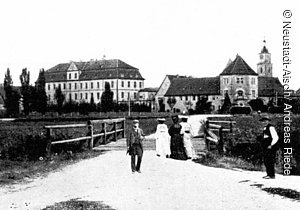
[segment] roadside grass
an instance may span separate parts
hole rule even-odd
[[[107,205],[102,202],[98,201],[88,201],[76,199],[72,199],[70,200],[58,203],[55,203],[55,204],[42,209],[43,210],[96,210],[94,209],[101,210],[114,210],[113,208]]]
[[[63,167],[80,161],[80,160],[93,158],[103,154],[107,151],[95,150],[86,150],[82,152],[73,153],[67,152],[69,153],[62,153],[59,155],[54,155],[51,161],[44,160],[30,161],[21,161],[1,160],[0,163],[1,172],[0,173],[0,186],[17,183],[18,182],[27,180],[29,181],[32,179],[43,176],[47,176],[48,173],[63,168]]]

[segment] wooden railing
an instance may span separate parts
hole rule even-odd
[[[206,123],[206,127],[208,130],[209,131],[217,131],[218,135],[217,144],[217,149],[219,154],[223,155],[224,151],[224,147],[223,132],[233,132],[233,125],[237,122],[233,121],[225,121],[207,120]],[[206,144],[208,152],[210,149],[211,151],[211,145],[209,141],[211,141],[211,139],[207,136],[205,136]],[[229,128],[225,128],[228,127],[228,126],[225,125],[229,125]],[[225,126],[219,125],[220,124],[222,124]],[[215,123],[220,123],[218,124],[214,124]],[[214,141],[213,141],[213,142],[217,143]]]
[[[79,124],[57,125],[53,125],[45,126],[47,138],[47,142],[46,151],[47,158],[51,158],[51,146],[56,144],[60,144],[74,142],[78,141],[89,140],[89,147],[91,150],[94,146],[94,139],[100,137],[104,138],[102,143],[106,144],[108,141],[108,137],[111,137],[113,134],[113,138],[115,141],[117,140],[119,135],[117,134],[121,134],[121,138],[125,138],[125,118],[119,118],[117,119],[94,120],[91,120],[86,123],[88,124]],[[86,136],[70,139],[64,140],[52,141],[54,135],[53,134],[53,130],[58,129],[79,128],[83,128],[86,127],[88,131],[87,135]],[[101,132],[95,132],[96,127],[97,129]]]

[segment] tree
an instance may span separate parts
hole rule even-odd
[[[169,97],[167,101],[167,102],[169,105],[172,111],[173,108],[176,103],[176,98],[174,97]]]
[[[55,96],[55,99],[57,103],[57,110],[60,116],[62,114],[62,110],[63,104],[65,100],[65,97],[61,90],[61,88],[59,85],[57,89],[56,87],[54,98]]]
[[[262,99],[258,98],[257,99],[251,100],[249,103],[250,107],[251,105],[252,110],[257,111],[266,112],[267,110],[266,104],[265,106],[264,103]]]
[[[5,98],[4,103],[5,101],[6,112],[9,117],[14,117],[18,115],[19,113],[19,104],[20,96],[19,92],[15,89],[13,87],[13,83],[9,68],[8,68],[6,73],[5,75],[4,82]]]
[[[27,71],[27,68],[23,68],[25,69],[22,69],[22,74],[20,75],[21,87],[21,93],[23,98],[23,102],[24,114],[27,115],[28,115],[31,110],[34,103],[34,96],[33,98],[34,93],[34,89],[31,85],[30,87],[30,73],[31,72]]]
[[[110,88],[110,84],[107,82],[105,82],[105,90],[102,94],[101,99],[102,111],[107,112],[112,110],[113,106],[113,93]]]
[[[232,104],[231,105],[231,101],[228,93],[226,93],[225,96],[224,102],[222,106],[220,111],[222,112],[220,113],[229,113],[230,108]]]
[[[196,108],[195,112],[198,114],[203,114],[211,111],[211,102],[208,102],[208,97],[206,96],[207,97],[202,97],[198,100],[196,104]]]
[[[47,107],[47,97],[45,87],[45,73],[44,69],[41,69],[39,73],[39,75],[37,81],[35,85],[35,110],[43,114],[45,114]]]
[[[89,111],[92,112],[96,111],[96,104],[95,104],[93,95],[91,95],[91,97],[89,107]]]

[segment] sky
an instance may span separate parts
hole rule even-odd
[[[31,75],[30,79],[32,84],[37,79],[39,71],[42,67],[46,70],[58,64],[73,61],[88,61],[92,59],[102,59],[105,54],[105,59],[119,59],[139,69],[145,80],[145,87],[159,87],[166,74],[175,74],[197,77],[211,77],[218,76],[224,69],[229,59],[234,60],[238,53],[256,72],[260,53],[266,39],[266,46],[271,54],[273,66],[273,76],[278,77],[282,82],[283,21],[291,21],[289,32],[291,66],[288,67],[291,72],[290,88],[297,90],[300,84],[297,80],[300,76],[300,60],[295,58],[300,52],[300,40],[295,38],[300,36],[300,8],[296,6],[296,1],[266,1],[254,0],[250,1],[216,0],[203,1],[197,0],[66,0],[12,0],[0,2],[0,83],[3,83],[6,70],[10,69],[13,79],[14,85],[20,85],[19,77],[23,68],[27,68]],[[284,18],[282,13],[286,10],[290,10],[293,15],[289,18]]]

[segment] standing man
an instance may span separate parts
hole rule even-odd
[[[264,163],[266,168],[267,175],[262,178],[269,179],[275,179],[275,168],[276,152],[276,148],[275,144],[276,144],[278,140],[278,136],[274,126],[269,122],[271,121],[268,117],[264,117],[259,120],[260,121],[261,121],[264,127],[263,128],[263,138],[261,143],[263,152]]]
[[[129,134],[126,140],[127,144],[127,151],[131,157],[131,167],[132,173],[135,173],[136,170],[139,173],[141,173],[140,168],[142,160],[143,152],[143,141],[145,134],[144,136],[143,130],[139,128],[139,121],[137,120],[133,120],[133,127],[130,129]],[[137,157],[137,164],[136,161],[136,155]]]

